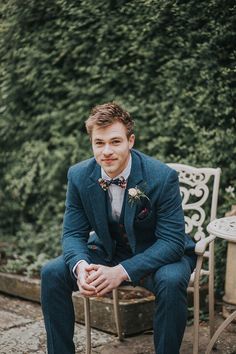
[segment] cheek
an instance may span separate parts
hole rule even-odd
[[[124,144],[126,145],[123,145],[117,148],[116,151],[119,155],[125,156],[129,154],[129,144]]]
[[[96,160],[99,158],[99,151],[96,151],[98,150],[93,148],[93,154]]]
[[[130,152],[129,145],[127,145],[122,149],[121,154],[123,158],[127,158],[127,155],[128,157]]]

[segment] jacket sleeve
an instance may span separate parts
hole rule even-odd
[[[180,260],[184,253],[185,235],[185,229],[184,216],[182,206],[182,200],[180,195],[178,175],[176,171],[171,169],[168,174],[157,202],[157,210],[155,228],[154,232],[156,240],[153,245],[148,248],[143,252],[136,255],[122,262],[121,263],[134,283],[138,283],[142,278],[155,271],[164,265]]]
[[[89,262],[89,255],[87,246],[87,242],[91,228],[87,217],[85,213],[79,193],[79,190],[73,182],[73,178],[72,173],[70,168],[68,174],[68,182],[66,198],[64,219],[63,224],[62,239],[62,243],[63,255],[66,263],[69,267],[72,273],[74,265],[79,261],[83,259]]]

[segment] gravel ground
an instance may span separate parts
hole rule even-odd
[[[29,354],[34,353],[41,354],[46,353],[46,342],[45,333],[40,305],[36,303],[0,294],[0,354]],[[153,337],[151,331],[130,337],[121,342],[113,335],[96,330],[92,330],[92,354],[154,354],[153,343]],[[218,341],[216,354],[236,354],[236,324],[232,324],[223,332]],[[85,341],[86,335],[84,326],[76,324],[75,335],[76,353],[85,353]],[[192,326],[187,326],[180,354],[191,354],[192,350]],[[208,329],[206,323],[202,323],[200,329],[200,345],[199,354],[204,354],[208,341]],[[216,317],[216,327],[223,321],[222,317],[219,312]]]

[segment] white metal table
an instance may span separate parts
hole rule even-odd
[[[210,223],[207,227],[207,231],[211,234],[228,241],[228,247],[227,258],[233,256],[235,260],[236,248],[236,216],[232,216],[230,217],[225,217],[220,219],[216,219]],[[222,332],[236,317],[236,310],[228,317],[224,321],[216,331],[210,341],[207,347],[205,354],[210,354],[211,351],[216,341]],[[233,285],[234,287],[236,283],[236,276],[235,272],[231,272],[230,277],[234,277],[233,280],[234,284]],[[225,285],[225,294],[224,298],[227,298],[227,290],[227,285]],[[227,263],[226,266],[226,278],[228,273],[227,271]],[[230,286],[232,286],[232,281],[231,280]],[[230,290],[228,292],[230,295]]]

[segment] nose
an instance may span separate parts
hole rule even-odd
[[[103,151],[103,154],[106,155],[111,155],[113,152],[110,145],[109,144],[105,144]]]

